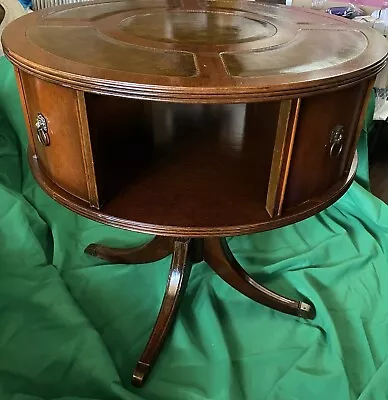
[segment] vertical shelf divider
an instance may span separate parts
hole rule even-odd
[[[292,154],[300,107],[301,99],[285,100],[281,101],[277,127],[274,149],[272,160],[266,203],[266,209],[270,216],[273,217],[281,215],[287,181]]]
[[[90,206],[99,209],[101,204],[100,203],[97,186],[96,179],[93,156],[89,128],[88,118],[86,110],[86,105],[85,100],[84,93],[80,91],[76,91],[78,113],[77,113],[79,121],[80,131],[80,137],[82,145],[83,160],[84,164]]]

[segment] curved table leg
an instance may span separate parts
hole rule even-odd
[[[259,284],[242,268],[233,255],[229,247],[225,238],[205,238],[204,251],[204,259],[215,272],[226,282],[241,293],[255,301],[273,309],[289,314],[311,319],[315,318],[315,310],[313,306],[303,302],[290,299],[277,294]]]
[[[174,250],[165,293],[156,322],[145,349],[138,362],[133,372],[132,380],[132,384],[136,386],[142,386],[155,362],[173,323],[174,319],[180,299],[184,293],[188,282],[191,266],[191,262],[189,252],[189,247],[190,239],[176,239],[174,243]]]
[[[123,249],[113,248],[98,244],[91,244],[85,249],[85,253],[105,260],[117,264],[137,264],[154,262],[164,258],[173,252],[173,238],[160,236],[155,236],[151,241],[141,246],[134,248]]]

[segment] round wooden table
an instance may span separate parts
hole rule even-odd
[[[141,385],[152,367],[167,335],[188,280],[191,265],[204,260],[226,282],[255,301],[282,312],[312,319],[316,313],[312,304],[284,297],[255,282],[236,260],[228,246],[226,237],[272,229],[299,221],[323,210],[339,198],[351,184],[356,168],[356,145],[375,75],[386,65],[387,43],[376,31],[349,21],[313,11],[240,1],[170,0],[97,1],[42,10],[21,18],[9,25],[2,38],[5,53],[14,65],[29,135],[29,158],[32,171],[40,186],[59,203],[86,217],[112,226],[157,235],[148,244],[136,249],[116,249],[93,243],[84,251],[113,263],[139,264],[158,260],[173,254],[166,292],[154,329],[133,373],[133,384]]]

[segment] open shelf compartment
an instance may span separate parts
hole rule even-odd
[[[180,104],[145,101],[86,94],[85,99],[95,166],[97,188],[103,211],[124,218],[163,225],[186,226],[215,226],[249,224],[259,217],[268,218],[266,203],[273,151],[278,125],[280,102],[241,104]]]

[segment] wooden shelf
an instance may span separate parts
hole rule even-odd
[[[249,172],[251,167],[260,163],[249,158],[246,164],[240,165],[228,155],[219,153],[215,160],[228,160],[227,167],[215,161],[210,165],[214,169],[209,169],[209,164],[191,163],[188,157],[186,163],[162,158],[124,189],[100,210],[93,209],[85,202],[73,196],[53,183],[40,168],[37,159],[30,153],[29,158],[30,166],[34,176],[43,189],[56,201],[78,213],[93,220],[124,229],[145,233],[181,237],[228,236],[245,234],[272,229],[302,220],[328,207],[342,196],[352,183],[357,165],[357,154],[354,158],[351,169],[348,175],[339,181],[319,199],[313,199],[286,211],[279,217],[271,218],[265,208],[265,194],[259,191],[256,184],[264,175],[257,174],[257,179],[245,179],[245,174]],[[200,184],[205,174],[211,174],[213,185],[209,184],[202,188]],[[185,167],[181,174],[174,175],[176,169]],[[210,146],[204,154],[209,154],[213,150]],[[249,150],[250,157],[255,152]],[[191,152],[193,158],[196,152]]]

